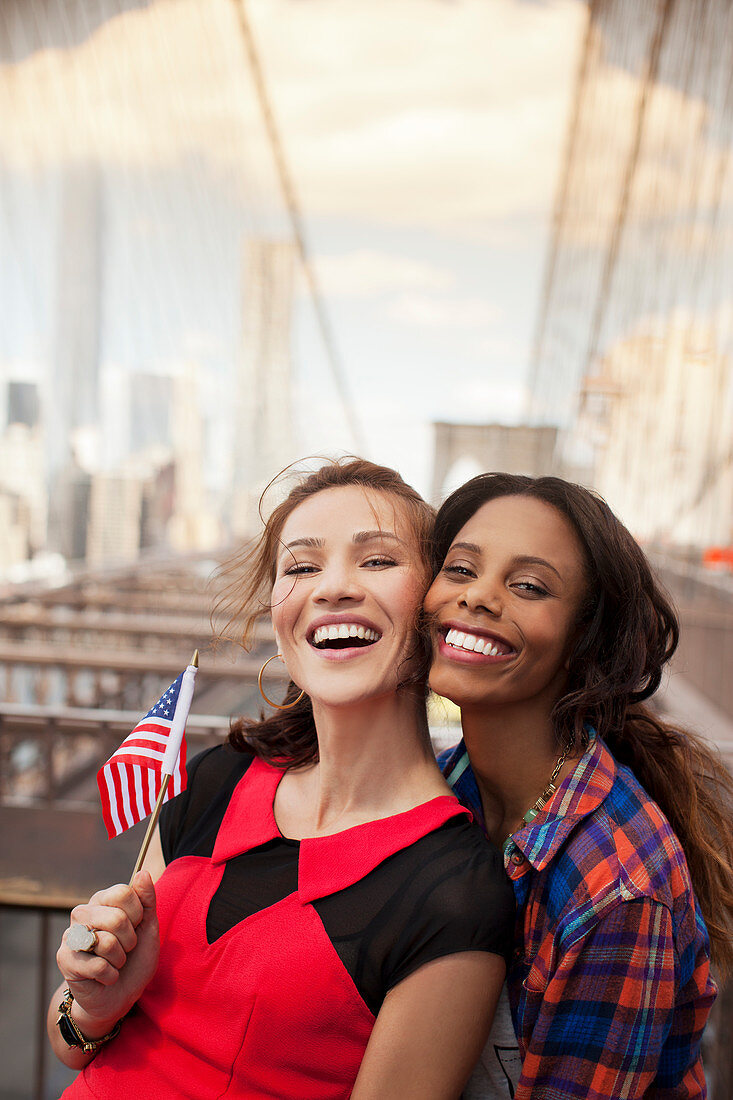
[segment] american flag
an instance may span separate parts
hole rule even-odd
[[[161,768],[179,698],[182,682],[186,673],[182,673],[138,723],[109,760],[102,766],[97,775],[105,824],[110,838],[117,836],[150,814],[155,807],[162,779]],[[164,801],[186,789],[186,749],[184,736]]]

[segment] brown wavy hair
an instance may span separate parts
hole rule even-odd
[[[713,958],[724,973],[733,969],[733,781],[720,756],[696,735],[663,722],[645,703],[659,686],[664,668],[678,645],[679,625],[674,607],[659,583],[642,549],[600,496],[580,486],[554,477],[535,478],[504,473],[487,473],[476,476],[450,495],[438,511],[434,536],[434,575],[438,572],[457,533],[484,503],[502,496],[527,496],[553,506],[571,523],[583,548],[587,589],[581,609],[577,639],[569,659],[566,693],[556,702],[551,717],[559,744],[583,744],[589,725],[601,735],[619,762],[628,766],[663,811],[682,844],[710,938]]]
[[[354,487],[388,496],[405,517],[424,565],[426,590],[430,580],[431,537],[435,511],[396,471],[357,457],[328,460],[315,472],[300,474],[290,469],[276,477],[265,490],[260,500],[261,519],[263,500],[270,489],[289,475],[295,482],[286,496],[264,521],[264,531],[221,567],[218,574],[222,587],[214,609],[214,620],[223,622],[218,636],[235,637],[245,649],[250,649],[257,621],[269,618],[271,608],[270,597],[276,574],[276,565],[282,530],[290,514],[304,501],[317,493],[333,488]],[[315,762],[318,758],[318,746],[311,702],[306,694],[290,708],[267,715],[261,711],[259,719],[239,718],[231,723],[229,743],[239,751],[252,751],[275,765],[285,768]],[[408,671],[399,687],[413,686],[424,701],[430,658],[429,638],[422,626],[422,611],[416,616],[415,651],[405,660]],[[291,680],[282,702],[293,702],[301,691]]]

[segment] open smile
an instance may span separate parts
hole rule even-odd
[[[488,632],[470,629],[451,624],[444,624],[439,630],[439,648],[441,653],[453,659],[464,660],[471,662],[501,661],[513,658],[518,651],[505,640]]]
[[[339,621],[322,623],[311,628],[308,633],[309,645],[320,651],[369,648],[381,639],[381,633],[375,628],[359,621]]]

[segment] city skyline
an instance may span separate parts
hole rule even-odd
[[[253,0],[246,6],[338,356],[369,457],[394,465],[426,495],[431,488],[435,423],[521,426],[535,394],[530,422],[570,428],[601,364],[646,331],[658,337],[685,313],[712,333],[706,353],[728,364],[730,352],[730,125],[724,50],[730,28],[716,0],[699,26],[681,8],[660,39],[656,5],[621,0],[607,9],[575,0],[469,0],[455,5],[409,0],[377,12],[362,0]],[[169,518],[174,545],[238,526],[236,511],[278,469],[301,456],[354,451],[354,438],[299,264],[279,308],[277,281],[261,294],[247,257],[252,247],[293,248],[292,231],[234,5],[225,0],[102,1],[92,19],[85,5],[33,3],[35,22],[27,24],[27,3],[10,0],[0,13],[0,293],[5,307],[0,346],[0,418],[35,401],[37,423],[15,425],[5,451],[37,473],[41,447],[51,506],[6,475],[7,514],[34,531],[60,524],[52,479],[77,466],[85,479],[104,476],[106,489],[88,487],[92,512],[117,478],[136,480],[139,515],[153,508],[158,532],[166,526],[150,485],[185,465],[200,500],[187,491],[187,515],[200,510],[202,522]],[[597,455],[588,417],[556,446],[557,472],[621,487],[624,479]],[[175,401],[192,429],[189,448],[172,438]],[[442,488],[476,468],[464,457],[447,472]],[[257,312],[278,314],[269,335],[258,334]],[[600,314],[592,296],[604,285],[610,293]],[[273,371],[273,387],[260,385],[258,371]],[[253,367],[253,346],[271,351]],[[612,503],[625,515],[623,493]]]

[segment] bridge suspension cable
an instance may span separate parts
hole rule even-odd
[[[366,453],[365,437],[350,395],[341,359],[337,350],[332,327],[307,245],[303,218],[270,100],[264,75],[247,10],[246,0],[232,0],[235,6],[253,80],[287,210],[295,243],[313,306],[318,327],[336,388],[343,406],[356,451]]]

